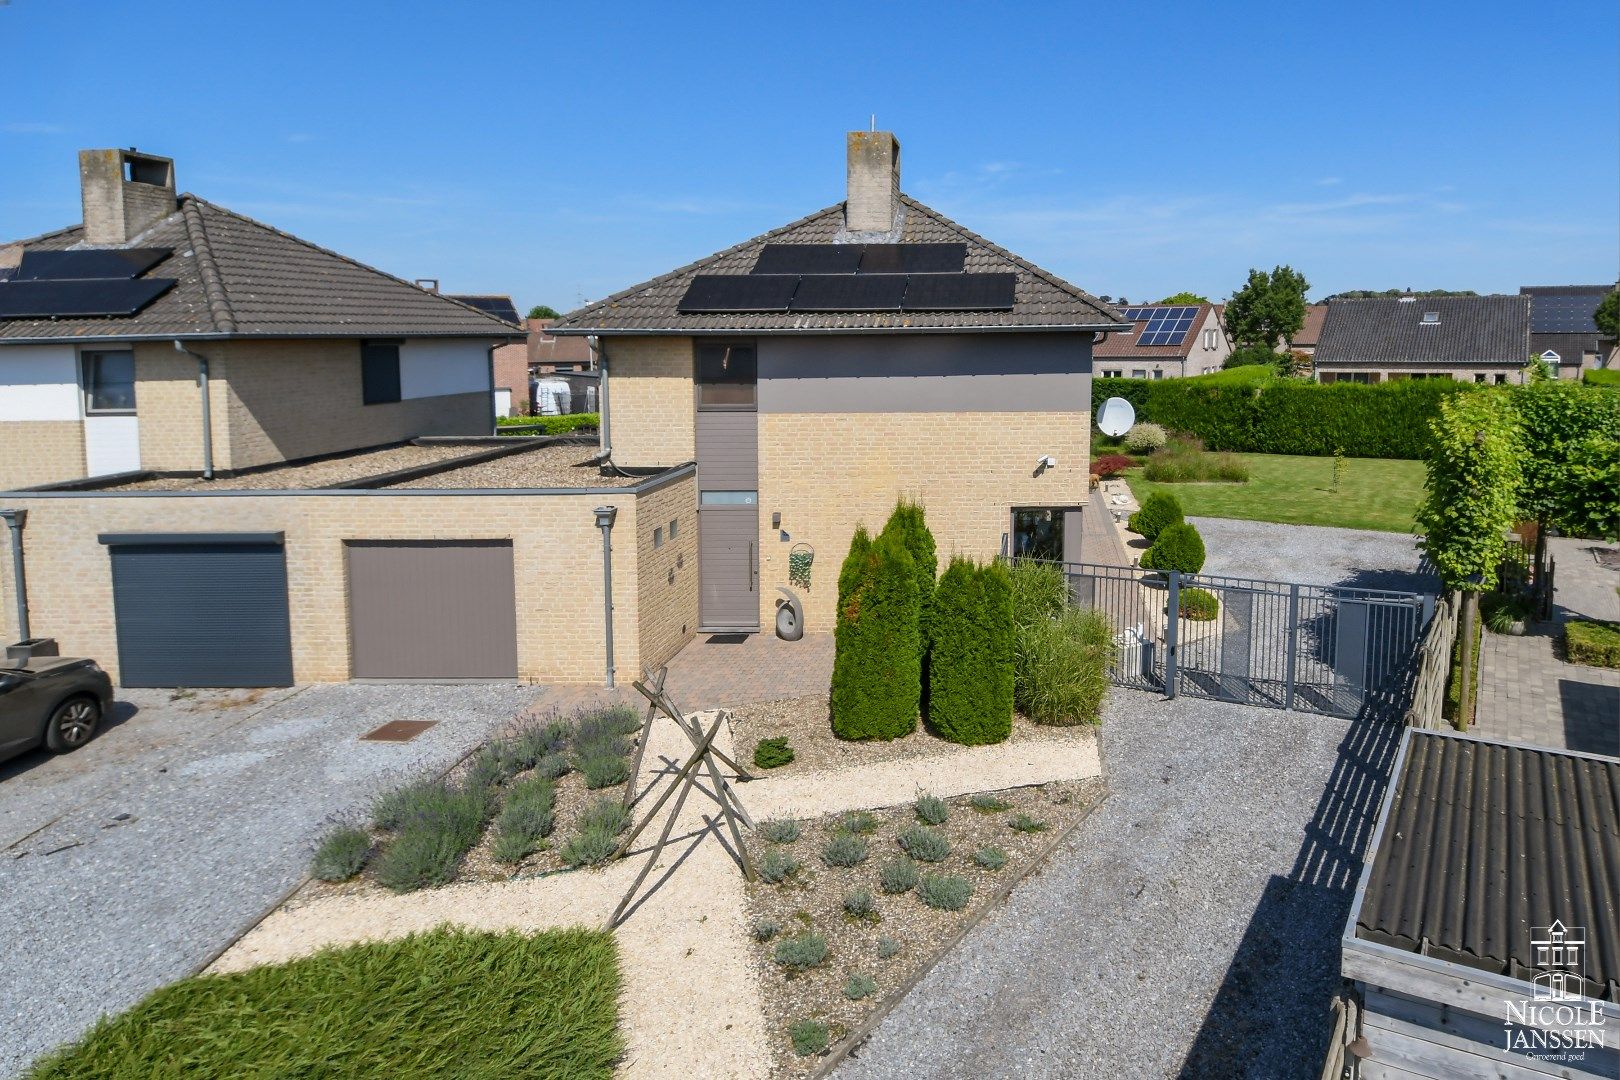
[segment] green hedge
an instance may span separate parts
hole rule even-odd
[[[1583,372],[1582,381],[1587,384],[1592,385],[1620,387],[1620,369],[1596,369]]]
[[[497,433],[505,435],[559,435],[585,429],[595,430],[599,425],[599,414],[595,413],[567,414],[569,415],[501,417],[497,418]],[[508,430],[519,427],[523,430]]]
[[[962,557],[953,558],[935,590],[933,632],[929,661],[929,724],[943,738],[962,745],[980,745],[1001,742],[1010,735],[1014,698],[1013,670],[1015,643],[1012,578],[1005,566],[997,564],[981,567]]]
[[[1572,663],[1611,668],[1620,668],[1620,623],[1579,620],[1569,620],[1564,627],[1566,658]]]
[[[1372,385],[1344,383],[1323,384],[1295,379],[1264,380],[1256,383],[1224,381],[1213,376],[1159,380],[1101,378],[1094,380],[1093,401],[1098,404],[1112,396],[1127,399],[1140,419],[1201,438],[1210,450],[1293,455],[1331,455],[1337,447],[1347,456],[1416,459],[1425,456],[1430,421],[1438,414],[1439,402],[1450,395],[1473,390],[1472,385],[1448,380],[1408,380]]]
[[[897,535],[890,533],[871,541],[864,528],[858,528],[840,575],[831,696],[832,725],[836,734],[843,739],[893,739],[914,731],[920,709],[922,656],[919,639],[919,601],[914,562]]]

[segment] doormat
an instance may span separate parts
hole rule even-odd
[[[397,720],[385,724],[361,736],[361,741],[376,741],[400,743],[409,742],[425,731],[436,725],[437,721],[411,720]]]
[[[1620,570],[1620,549],[1594,546],[1591,550],[1600,567],[1611,570]]]

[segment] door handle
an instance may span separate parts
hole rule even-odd
[[[756,543],[751,541],[749,545],[750,579],[750,593],[757,591],[758,567],[756,553]]]

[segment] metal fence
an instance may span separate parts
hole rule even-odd
[[[1421,593],[1308,585],[1090,564],[1064,564],[1073,603],[1103,611],[1114,631],[1117,648],[1112,679],[1121,685],[1254,705],[1353,717],[1385,697],[1392,701],[1410,688],[1416,644],[1434,612],[1435,597]]]

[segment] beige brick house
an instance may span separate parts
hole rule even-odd
[[[0,248],[0,511],[7,550],[0,573],[0,633],[22,653],[54,651],[97,658],[123,686],[267,686],[349,679],[602,681],[663,662],[691,636],[697,623],[696,495],[692,465],[605,473],[594,440],[495,438],[490,353],[508,341],[523,352],[523,328],[175,190],[171,160],[116,149],[80,155],[84,223]]]
[[[565,316],[549,329],[558,336],[593,336],[603,377],[601,447],[620,467],[656,467],[696,460],[701,631],[750,633],[774,625],[778,604],[796,596],[811,630],[831,629],[838,571],[857,523],[880,526],[899,495],[922,500],[942,556],[1034,552],[1075,561],[1082,557],[1080,515],[1088,497],[1092,349],[1103,334],[1132,328],[1108,305],[942,216],[899,190],[899,142],[888,132],[856,132],[847,136],[847,200]],[[790,586],[787,561],[793,552],[812,554],[811,586]]]

